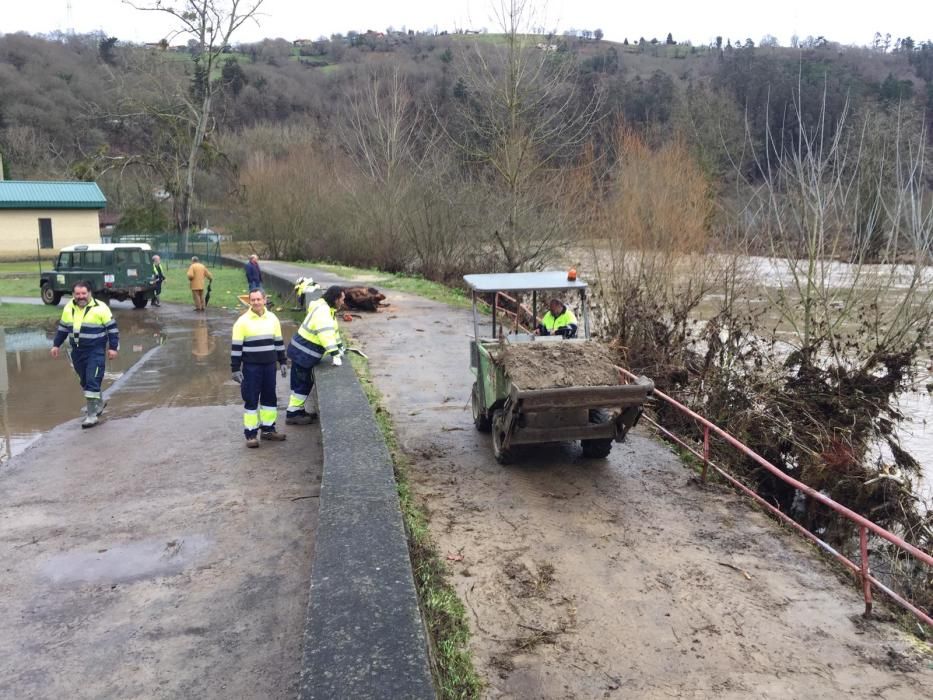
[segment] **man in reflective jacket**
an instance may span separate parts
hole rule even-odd
[[[573,312],[564,305],[560,300],[555,298],[549,302],[549,309],[534,332],[538,335],[560,335],[566,338],[575,338],[578,327],[577,320]]]
[[[302,425],[311,423],[318,415],[313,411],[309,412],[304,409],[314,384],[314,367],[321,362],[325,355],[330,356],[334,365],[342,365],[343,351],[337,331],[336,312],[344,301],[344,289],[338,286],[331,286],[325,292],[322,297],[310,304],[304,321],[292,337],[288,350],[288,356],[291,361],[291,374],[290,378],[291,392],[286,418],[286,424]]]
[[[241,393],[244,403],[244,430],[247,448],[259,448],[259,439],[277,441],[286,440],[286,435],[276,432],[277,405],[276,388],[276,362],[280,363],[283,379],[286,374],[286,355],[279,318],[266,308],[266,295],[261,289],[250,291],[249,298],[250,310],[243,314],[235,323],[232,330],[231,363],[232,378],[241,385]]]
[[[61,345],[69,338],[71,346],[71,360],[77,374],[87,402],[86,415],[81,428],[90,428],[97,424],[103,409],[101,386],[104,375],[106,359],[114,359],[118,356],[119,336],[117,325],[108,306],[92,298],[88,282],[78,282],[73,286],[72,299],[64,308],[53,343],[51,354],[53,358],[59,358]]]

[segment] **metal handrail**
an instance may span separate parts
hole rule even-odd
[[[644,418],[664,435],[686,449],[703,462],[701,477],[706,482],[708,467],[712,468],[731,484],[752,497],[757,502],[835,558],[861,578],[865,603],[865,616],[869,615],[872,608],[872,585],[881,591],[927,625],[933,628],[933,618],[875,578],[870,571],[868,559],[868,530],[908,553],[928,566],[933,568],[933,556],[923,551],[882,527],[785,473],[725,430],[656,388],[651,395],[662,400],[703,427],[703,452],[699,452],[692,446],[648,416]],[[859,526],[860,560],[857,564],[794,520],[779,508],[768,502],[753,490],[710,460],[710,433],[721,438],[731,446],[756,462],[767,471],[791,486],[853,522]],[[637,376],[624,368],[616,367],[629,380],[636,380]]]
[[[526,312],[528,316],[534,318],[531,310],[525,305],[521,303],[515,298],[504,292],[499,291],[495,293],[496,299],[493,307],[496,312],[501,312],[509,316],[515,320],[517,326],[523,330],[531,333],[532,330],[522,325],[518,318],[520,313],[503,308],[498,305],[498,299],[501,297],[513,303],[521,310]]]

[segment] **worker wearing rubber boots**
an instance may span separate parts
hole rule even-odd
[[[536,335],[559,335],[565,338],[575,338],[578,327],[578,323],[574,313],[563,304],[560,300],[555,298],[549,302],[549,310],[542,318],[540,323],[535,330]]]
[[[53,343],[51,354],[53,358],[58,358],[62,344],[68,339],[71,346],[71,360],[80,382],[87,404],[86,415],[81,428],[89,428],[96,425],[103,410],[101,384],[104,376],[106,360],[117,358],[119,346],[118,328],[109,307],[92,297],[88,283],[80,282],[73,286],[72,299],[64,308]]]
[[[310,424],[317,416],[316,412],[306,410],[306,404],[314,385],[314,367],[321,362],[325,355],[330,356],[334,365],[342,365],[343,351],[337,331],[336,313],[344,301],[344,289],[338,286],[330,286],[321,298],[311,303],[303,323],[292,337],[288,350],[288,356],[291,361],[291,373],[290,378],[291,392],[286,419],[286,424],[299,425]]]
[[[235,323],[232,330],[231,363],[232,378],[241,385],[241,393],[244,403],[244,431],[247,448],[258,448],[261,440],[281,441],[286,439],[285,435],[276,431],[277,406],[276,387],[276,362],[280,364],[282,377],[286,377],[286,357],[280,322],[274,314],[266,308],[266,295],[261,289],[250,291],[249,298],[250,310],[243,314]]]

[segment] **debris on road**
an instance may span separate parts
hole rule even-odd
[[[371,287],[354,286],[345,288],[345,303],[348,308],[376,312],[386,298],[384,294],[380,293],[378,289]]]
[[[716,562],[720,565],[734,570],[741,573],[748,581],[752,580],[752,578],[746,570],[732,564],[724,562]]]

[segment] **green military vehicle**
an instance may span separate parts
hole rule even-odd
[[[93,296],[106,303],[112,300],[124,301],[130,299],[136,308],[144,308],[151,299],[156,285],[151,262],[152,251],[149,244],[92,244],[67,246],[60,251],[53,270],[41,272],[40,286],[42,302],[49,305],[58,305],[63,295],[70,295],[74,284],[80,281],[89,282]]]
[[[564,272],[547,271],[532,273],[473,274],[463,277],[472,292],[474,335],[471,345],[471,369],[475,376],[471,399],[473,419],[477,430],[492,433],[492,448],[496,460],[505,465],[515,460],[515,446],[580,440],[584,458],[606,458],[614,442],[621,442],[641,416],[644,404],[655,388],[652,381],[643,377],[632,383],[624,383],[621,373],[605,356],[606,346],[591,339],[586,293],[588,285]],[[542,336],[521,324],[526,317],[537,323],[539,295],[543,292],[550,296],[578,293],[582,320],[582,337],[566,339],[560,336]],[[581,362],[601,365],[604,371],[595,373],[585,383],[556,386],[543,382],[530,382],[529,377],[546,375],[550,369],[561,369],[564,376]],[[527,373],[524,367],[513,367],[514,373],[503,360],[513,348],[515,357],[545,356],[551,364]],[[481,319],[477,306],[484,296],[492,305],[491,333]],[[532,308],[519,305],[517,295],[531,293]],[[496,321],[502,315],[511,319],[510,328]],[[582,378],[587,368],[577,366],[573,374]],[[558,368],[553,364],[560,362],[571,365]]]

